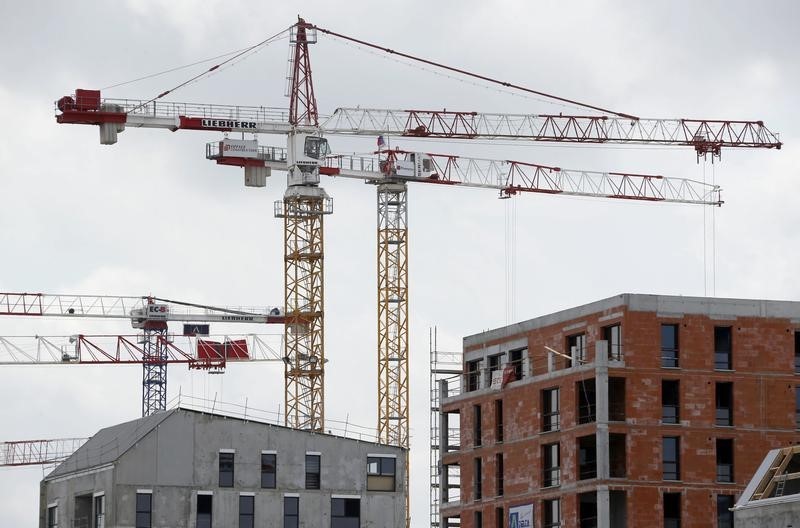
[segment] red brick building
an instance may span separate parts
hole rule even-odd
[[[702,298],[625,294],[464,338],[464,374],[441,387],[441,526],[482,527],[510,526],[512,515],[520,528],[528,518],[532,527],[731,527],[731,508],[767,451],[800,442],[800,302]],[[447,430],[460,426],[459,440],[448,440]]]

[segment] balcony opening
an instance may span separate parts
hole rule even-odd
[[[592,479],[597,477],[596,442],[596,435],[592,435],[578,438],[578,461],[579,465],[578,472],[578,476],[579,480]]]
[[[662,380],[662,423],[667,424],[676,424],[680,423],[680,385],[678,380]]]
[[[625,478],[627,465],[626,460],[626,435],[619,433],[609,433],[609,448],[610,478]]]
[[[626,382],[625,378],[615,377],[610,377],[608,380],[609,402],[609,421],[615,421],[624,422],[626,419],[626,411],[625,407],[626,401]]]
[[[714,368],[718,370],[730,370],[733,368],[732,359],[732,327],[714,327]]]
[[[578,424],[590,423],[596,421],[596,404],[595,381],[593,378],[586,380],[582,380],[575,383],[576,397],[578,407],[577,412]]]
[[[715,397],[716,405],[715,424],[719,426],[733,426],[733,382],[717,382],[715,385]]]
[[[579,493],[578,500],[579,506],[578,510],[579,518],[579,528],[597,528],[597,497],[596,492]]]

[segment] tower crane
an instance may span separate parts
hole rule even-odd
[[[664,145],[694,148],[698,156],[718,158],[723,148],[781,148],[781,140],[760,121],[704,119],[646,119],[547,94],[349,37],[298,19],[289,31],[292,50],[289,112],[276,108],[162,102],[169,90],[147,101],[104,99],[97,90],[79,90],[58,100],[58,123],[99,125],[101,144],[115,144],[118,133],[129,127],[287,135],[287,147],[261,147],[256,140],[225,140],[207,145],[206,156],[220,164],[244,167],[245,186],[264,187],[272,169],[287,171],[287,187],[283,201],[275,203],[275,215],[284,219],[285,325],[288,361],[285,372],[287,425],[321,431],[324,426],[323,253],[323,216],[332,212],[332,202],[320,184],[320,175],[360,178],[378,187],[378,421],[381,440],[408,447],[408,379],[407,182],[419,182],[499,190],[501,197],[530,192],[720,205],[719,189],[695,182],[629,173],[591,173],[516,161],[481,160],[422,152],[382,151],[371,157],[330,156],[326,135],[429,138],[443,140],[505,140],[586,144]],[[469,111],[339,108],[320,120],[312,81],[309,45],[317,42],[317,32],[466,76],[578,106],[598,114],[500,114]]]
[[[208,324],[213,322],[265,324],[284,324],[283,309],[275,307],[247,308],[210,306],[165,299],[151,296],[68,295],[0,292],[0,316],[124,319],[129,320],[133,328],[142,331],[137,335],[87,335],[79,334],[67,336],[0,337],[0,365],[43,364],[142,364],[142,416],[166,409],[167,365],[171,363],[185,363],[192,369],[200,369],[218,373],[223,371],[228,361],[279,361],[284,359],[264,338],[257,335],[231,337],[225,335],[219,341],[203,335],[208,334]],[[187,323],[181,336],[167,333],[170,320]]]

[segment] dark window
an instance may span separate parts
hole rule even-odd
[[[626,435],[619,433],[609,433],[609,450],[610,478],[626,478]]]
[[[603,338],[608,344],[608,358],[611,360],[622,360],[622,345],[621,326],[618,324],[603,328]]]
[[[796,428],[800,430],[800,386],[796,386],[795,388],[796,396]]]
[[[299,528],[299,497],[284,497],[283,519],[284,518],[283,528]]]
[[[718,370],[730,370],[733,368],[732,363],[732,327],[714,327],[714,349],[715,353],[714,360],[714,368]]]
[[[680,385],[678,380],[662,380],[662,423],[669,424],[678,424],[680,421]]]
[[[734,505],[734,495],[717,495],[717,528],[733,528],[734,524],[733,518],[733,514],[730,510]]]
[[[580,365],[586,362],[586,337],[584,333],[568,336],[566,339],[566,347],[567,355],[576,360],[577,365]],[[573,363],[571,359],[566,359],[566,366],[567,368],[571,367]]]
[[[733,439],[722,439],[718,438],[716,441],[716,453],[717,475],[717,482],[732,483],[734,482],[733,463],[734,465]]]
[[[475,511],[474,514],[474,523],[473,523],[475,528],[482,528],[482,512],[480,511]]]
[[[597,528],[597,499],[596,492],[580,493],[578,498],[579,504],[579,528]]]
[[[671,367],[675,368],[679,367],[679,349],[678,324],[661,324],[661,367]]]
[[[276,488],[276,454],[270,454],[262,453],[261,458],[261,488]]]
[[[148,493],[136,493],[136,513],[135,518],[136,528],[151,528],[152,506],[152,495]]]
[[[473,405],[473,443],[476,448],[482,445],[482,414],[480,405]]]
[[[504,438],[504,428],[503,405],[503,400],[495,400],[495,434],[496,442],[503,442]]]
[[[367,457],[367,491],[395,491],[396,458],[391,457]]]
[[[575,383],[578,406],[577,413],[579,424],[590,423],[596,421],[596,405],[595,382],[594,378],[580,381]]]
[[[219,487],[232,487],[234,484],[234,453],[220,452],[219,455]]]
[[[626,411],[625,407],[626,399],[626,383],[625,378],[611,377],[608,380],[609,402],[609,421],[620,421],[624,422],[626,419]]]
[[[680,528],[681,522],[681,493],[663,493],[663,514],[664,528]]]
[[[717,382],[715,386],[716,413],[715,418],[715,424],[719,426],[733,426],[733,384],[730,382]]]
[[[794,343],[795,373],[800,373],[800,331],[795,331],[794,336]]]
[[[500,507],[495,507],[495,524],[496,528],[505,528],[504,508]]]
[[[58,528],[58,515],[57,506],[50,506],[47,510],[47,528]],[[138,523],[136,527],[138,528]]]
[[[663,480],[680,480],[680,437],[663,437],[662,442],[662,458]]]
[[[524,347],[523,349],[513,350],[509,352],[509,367],[512,367],[514,370],[514,380],[518,380],[522,379],[523,375],[523,359],[524,353],[528,350]]]
[[[495,457],[496,489],[496,496],[504,496],[504,461],[502,453],[496,453]]]
[[[473,479],[474,491],[474,499],[479,501],[482,497],[482,459],[479,457],[474,459],[473,469],[474,471]]]
[[[560,486],[560,443],[554,443],[552,444],[547,444],[542,446],[542,454],[543,462],[542,466],[543,470],[543,487]]]
[[[331,498],[331,528],[359,528],[360,524],[360,499],[356,498]]]
[[[94,497],[94,528],[104,528],[105,508],[105,495],[101,495]]]
[[[314,454],[306,454],[305,459],[305,489],[320,489],[321,474],[321,464],[320,455]]]
[[[555,431],[560,429],[560,388],[546,389],[542,391],[542,432]]]
[[[254,528],[254,496],[250,496],[240,495],[239,500],[239,528]]]
[[[580,480],[596,478],[597,474],[596,453],[596,439],[595,435],[578,438],[578,448],[579,478]]]
[[[467,392],[478,390],[479,386],[480,368],[480,360],[476,360],[467,362],[467,371],[466,375],[467,379]]]
[[[545,500],[543,504],[544,517],[543,522],[544,528],[561,528],[561,506],[560,499],[552,499],[550,500]]]
[[[213,495],[197,495],[196,528],[212,528],[212,509]]]

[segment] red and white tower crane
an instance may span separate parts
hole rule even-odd
[[[0,337],[0,365],[47,364],[142,364],[142,416],[167,409],[167,364],[182,363],[192,368],[221,373],[229,361],[282,361],[283,356],[266,337],[257,335],[223,336],[218,340],[206,335],[210,323],[284,324],[283,310],[277,307],[243,308],[208,306],[147,296],[120,296],[60,295],[36,293],[0,293],[0,316],[56,317],[70,318],[121,319],[129,320],[133,328],[142,331],[136,335],[106,335],[32,336]],[[169,333],[167,324],[171,321],[187,323],[182,333],[177,335]]]
[[[719,188],[693,181],[619,172],[604,173],[576,171],[518,161],[474,159],[450,155],[388,150],[370,157],[330,156],[326,135],[430,138],[440,140],[491,140],[593,144],[653,145],[691,147],[699,156],[719,157],[723,148],[781,148],[781,141],[761,121],[702,119],[646,119],[555,96],[372,44],[299,20],[290,30],[292,48],[289,121],[283,109],[161,102],[166,92],[149,101],[102,99],[99,91],[81,90],[58,101],[57,122],[100,126],[101,144],[115,144],[118,133],[129,127],[287,135],[287,147],[259,147],[256,140],[224,140],[208,145],[206,156],[218,163],[244,167],[246,186],[263,187],[272,169],[287,171],[287,187],[283,201],[275,204],[275,215],[284,219],[286,370],[286,424],[318,431],[324,429],[323,242],[323,216],[332,212],[331,200],[319,185],[321,175],[359,178],[376,185],[378,193],[378,425],[382,441],[409,446],[407,207],[407,182],[494,189],[503,197],[529,192],[713,205],[720,205]],[[501,114],[466,111],[339,108],[320,120],[315,98],[308,45],[316,42],[318,32],[437,68],[584,108],[582,114]]]

